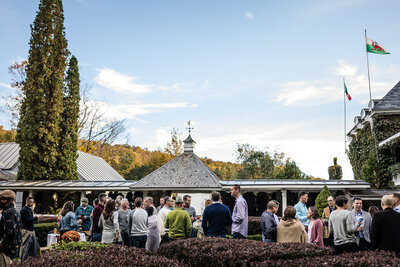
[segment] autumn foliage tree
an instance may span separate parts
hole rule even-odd
[[[12,130],[7,130],[3,129],[3,126],[0,126],[0,143],[14,142],[15,140],[16,132]]]
[[[295,162],[289,159],[284,160],[285,154],[281,152],[274,151],[273,153],[266,150],[260,150],[247,144],[237,144],[236,157],[237,162],[241,164],[242,168],[238,170],[236,179],[307,179],[310,177],[302,172]]]
[[[166,152],[172,156],[176,157],[177,156],[183,153],[183,142],[181,138],[180,137],[179,130],[174,128],[173,128],[171,132],[171,141],[167,143],[167,145],[165,149],[165,153]]]

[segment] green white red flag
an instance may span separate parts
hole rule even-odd
[[[348,92],[347,87],[344,81],[344,90],[345,94],[349,101],[352,99],[349,93]]]
[[[367,37],[366,40],[366,46],[367,52],[371,53],[380,54],[390,54],[390,53],[386,51],[383,47],[376,42],[372,40]]]

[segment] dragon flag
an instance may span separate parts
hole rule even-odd
[[[366,38],[366,46],[367,52],[371,53],[380,54],[390,54],[390,53],[386,51],[383,47],[376,42],[372,40],[367,37]]]

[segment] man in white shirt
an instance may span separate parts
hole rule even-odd
[[[164,198],[164,205],[160,210],[158,213],[157,217],[158,221],[157,223],[158,229],[160,233],[161,239],[161,243],[169,242],[168,241],[168,229],[166,229],[164,225],[168,214],[170,212],[173,205],[173,203],[171,199],[168,196]]]
[[[395,204],[394,202],[393,210],[399,213],[400,213],[400,193],[394,193],[391,195],[394,200]]]

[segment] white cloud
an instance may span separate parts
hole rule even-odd
[[[368,81],[365,74],[361,74],[356,66],[350,64],[343,60],[339,60],[337,65],[332,68],[333,77],[321,80],[309,81],[297,81],[287,82],[280,85],[281,89],[274,102],[280,102],[286,105],[311,105],[337,101],[343,99],[343,83],[341,77],[345,77],[349,93],[355,101],[359,101],[361,103],[368,102]],[[400,69],[394,65],[384,70],[380,70],[373,66],[375,79],[371,83],[372,90],[374,99],[380,97],[395,85],[400,74]]]
[[[12,89],[11,85],[6,83],[0,82],[0,86],[3,87],[7,88]]]
[[[101,106],[101,111],[105,116],[109,118],[128,119],[136,119],[140,115],[153,113],[157,113],[165,111],[169,109],[190,108],[194,108],[198,105],[187,102],[162,103],[144,104],[137,104],[133,105],[125,104],[114,104],[102,102],[98,102],[94,104]]]
[[[163,91],[167,91],[182,92],[192,92],[196,90],[185,89],[188,88],[186,87],[193,86],[193,83],[185,82],[177,82],[169,86],[165,86],[161,85],[157,87]]]
[[[248,143],[260,149],[267,148],[271,152],[275,150],[286,153],[285,155],[295,161],[303,171],[307,174],[322,178],[328,178],[327,168],[332,164],[333,157],[338,157],[338,162],[343,167],[344,179],[353,179],[353,175],[351,167],[344,152],[344,144],[339,135],[332,134],[331,130],[319,131],[311,131],[309,125],[305,123],[297,123],[299,124],[275,125],[261,129],[256,127],[237,130],[227,135],[213,136],[193,136],[197,143],[196,152],[200,156],[206,156],[215,160],[234,161],[234,153],[237,143]]]
[[[195,153],[200,156],[225,161],[234,161],[234,154],[237,144],[249,143],[259,149],[267,148],[271,152],[275,151],[284,152],[286,156],[294,160],[305,173],[320,178],[328,178],[327,167],[333,164],[333,158],[338,156],[338,163],[343,167],[344,179],[353,179],[353,175],[351,167],[344,152],[344,144],[340,133],[334,133],[331,129],[315,130],[311,128],[312,123],[303,123],[299,123],[272,125],[267,127],[253,126],[230,130],[228,134],[209,133],[203,134],[198,126],[193,132],[192,136],[197,143],[195,149]],[[170,134],[172,127],[163,127],[158,129],[149,137],[144,141],[144,145],[152,150],[163,146],[170,140]],[[185,137],[185,131],[182,136]]]
[[[151,92],[151,85],[141,84],[135,83],[137,78],[120,73],[112,69],[108,68],[103,68],[98,70],[98,75],[94,78],[95,82],[102,86],[112,90],[118,93],[147,93]]]
[[[254,16],[255,15],[251,14],[253,13],[248,11],[244,13],[244,17],[249,20],[253,20]]]

